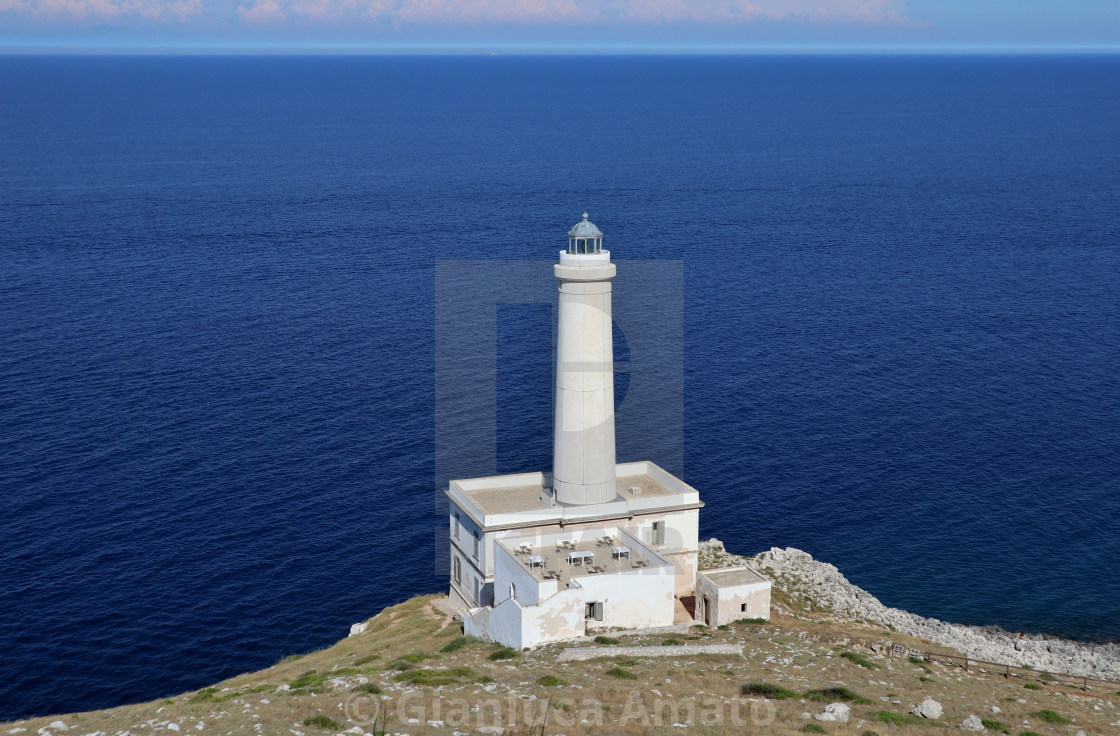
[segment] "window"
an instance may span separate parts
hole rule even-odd
[[[512,598],[516,598],[516,588],[514,583],[510,583],[510,593],[509,597]]]
[[[603,602],[589,602],[585,604],[585,618],[588,620],[603,621]]]
[[[460,536],[460,520],[459,513],[455,511],[453,518],[453,529],[452,534],[453,538],[457,541]]]
[[[477,586],[477,593],[476,600],[479,605],[483,605],[483,593],[484,583],[483,579],[480,578],[476,580]]]
[[[746,612],[747,610],[747,605],[746,603],[742,603],[740,607],[741,612]]]
[[[662,521],[656,521],[652,523],[650,534],[650,543],[654,545],[664,545],[664,527],[665,523]]]
[[[480,548],[480,533],[476,530],[473,534],[474,541],[473,548],[473,555],[476,560],[479,558]]]
[[[461,561],[457,555],[453,557],[453,577],[456,584],[461,584],[461,576],[462,572],[461,565]]]

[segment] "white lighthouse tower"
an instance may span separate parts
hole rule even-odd
[[[562,504],[581,505],[605,503],[616,498],[616,487],[611,290],[616,268],[610,261],[610,252],[602,249],[602,232],[590,222],[585,211],[582,220],[568,232],[568,248],[561,251],[553,272],[559,280],[557,357],[555,405],[553,480],[555,499]]]
[[[601,630],[645,629],[700,620],[712,626],[737,617],[768,616],[770,583],[751,571],[721,571],[722,577],[697,572],[699,492],[649,460],[616,463],[615,449],[612,325],[612,281],[617,271],[602,243],[603,233],[584,215],[568,233],[568,243],[552,270],[559,281],[553,470],[551,477],[539,471],[489,477],[451,480],[446,492],[449,502],[449,604],[462,614],[465,633],[520,648],[585,636]]]

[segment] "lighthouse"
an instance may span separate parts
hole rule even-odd
[[[600,504],[613,500],[616,495],[613,352],[611,303],[612,281],[617,271],[608,251],[602,249],[603,234],[588,218],[585,211],[582,220],[569,231],[567,248],[561,251],[553,272],[559,281],[554,430],[553,486],[556,501],[561,504],[574,505]]]
[[[602,248],[603,234],[586,213],[567,233],[567,244],[552,267],[558,285],[553,468],[551,474],[540,470],[488,477],[452,479],[445,492],[448,499],[449,606],[461,614],[465,633],[518,649],[624,629],[645,630],[698,620],[713,626],[741,617],[768,617],[770,583],[752,570],[737,568],[711,573],[698,571],[699,492],[651,460],[616,461],[612,327],[612,281],[617,273],[609,251]],[[542,260],[540,278],[547,278],[547,262]]]

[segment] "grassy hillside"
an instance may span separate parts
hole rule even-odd
[[[744,622],[721,629],[693,628],[689,634],[668,636],[613,635],[599,644],[557,645],[520,653],[461,636],[461,627],[431,605],[438,596],[418,597],[391,607],[370,620],[368,633],[342,640],[328,649],[286,659],[270,668],[236,677],[201,690],[137,705],[9,723],[0,727],[1,734],[63,732],[51,722],[64,722],[67,734],[244,734],[403,733],[412,736],[461,733],[552,734],[684,733],[725,734],[765,731],[774,735],[823,733],[846,736],[942,734],[974,713],[995,733],[1072,736],[1079,730],[1098,735],[1118,733],[1120,693],[1042,686],[889,656],[870,651],[869,644],[890,641],[929,650],[937,648],[890,632],[829,622],[787,590],[775,594],[789,612],[766,624]],[[556,654],[566,646],[661,645],[667,643],[742,643],[745,656],[609,657],[581,662],[556,662]],[[805,717],[839,700],[852,707],[849,723],[824,723]],[[908,715],[912,706],[927,696],[940,702],[946,713],[935,723]]]

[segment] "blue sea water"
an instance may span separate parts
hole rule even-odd
[[[0,70],[0,719],[113,705],[181,692],[330,643],[386,604],[445,586],[434,561],[439,537],[434,452],[434,264],[442,259],[540,259],[543,283],[566,229],[589,208],[626,279],[626,259],[684,260],[684,448],[682,474],[706,499],[700,531],[744,552],[791,544],[829,561],[888,604],[947,620],[1105,640],[1120,635],[1120,57],[378,58],[5,58]],[[545,469],[551,464],[547,312],[502,309],[498,452],[504,471]],[[641,427],[619,426],[619,448],[635,448]]]

